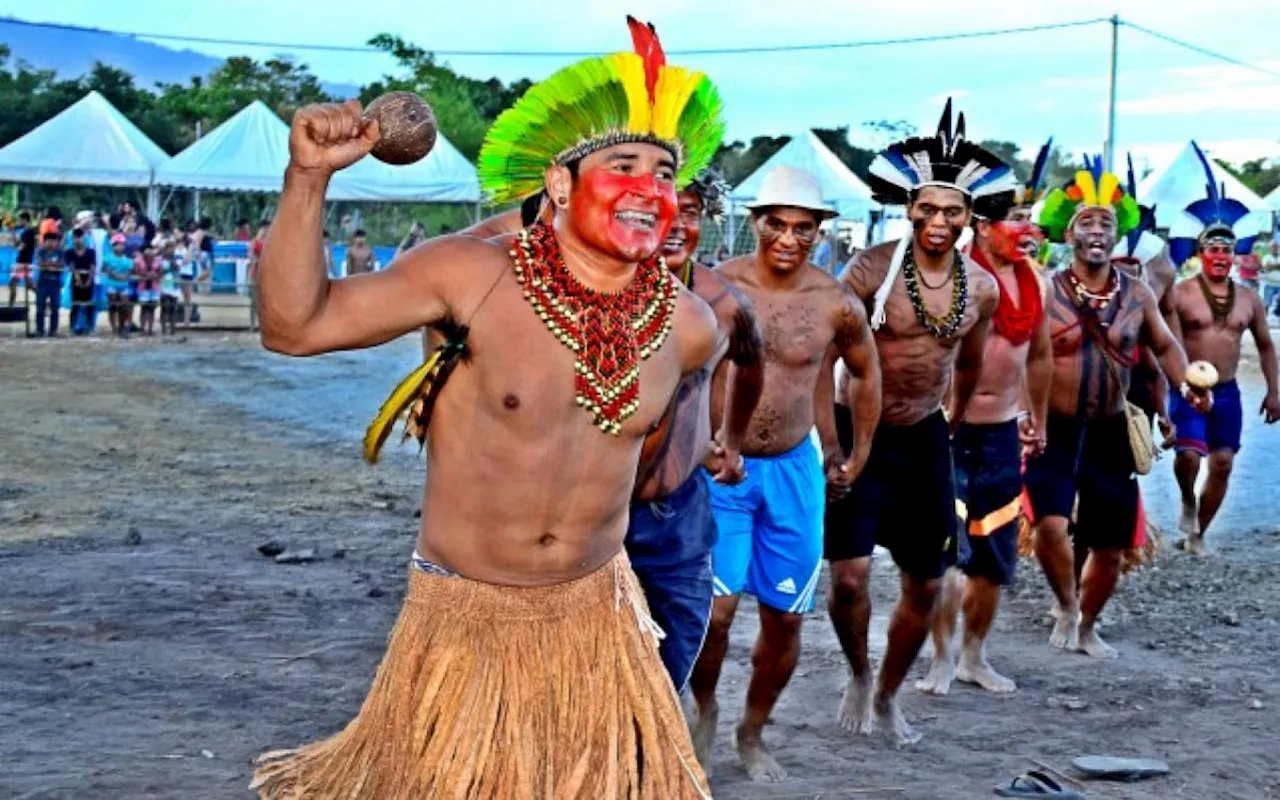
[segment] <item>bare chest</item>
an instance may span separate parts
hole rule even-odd
[[[1252,322],[1252,308],[1237,296],[1235,301],[1223,320],[1216,319],[1213,309],[1205,298],[1198,292],[1190,297],[1184,297],[1179,306],[1179,318],[1184,334],[1220,335],[1239,340]]]
[[[1084,345],[1095,347],[1097,343],[1088,331],[1076,306],[1059,291],[1055,291],[1049,309],[1051,345],[1055,357],[1068,358],[1076,356]],[[1117,304],[1099,310],[1096,315],[1099,322],[1098,329],[1113,351],[1130,356],[1138,344],[1143,320],[1141,305],[1131,298],[1122,298],[1112,302]]]
[[[833,339],[833,331],[829,320],[825,318],[818,296],[804,296],[796,298],[783,298],[764,292],[745,290],[754,305],[763,335],[766,361],[777,366],[792,369],[815,367],[821,362],[827,346]]]
[[[965,296],[958,326],[952,335],[938,338],[926,327],[925,320],[932,318],[936,324],[942,325],[950,318],[954,305],[958,302],[949,283],[945,288],[932,290],[920,285],[919,296],[923,308],[918,310],[916,304],[911,298],[903,278],[899,276],[886,302],[885,309],[885,323],[877,333],[877,337],[902,340],[926,337],[937,342],[945,348],[954,347],[973,327],[979,319],[978,299],[970,292]]]

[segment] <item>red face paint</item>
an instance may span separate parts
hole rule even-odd
[[[676,214],[676,192],[672,181],[661,179],[653,174],[624,174],[602,167],[594,167],[580,171],[574,186],[568,215],[578,236],[597,249],[625,261],[639,261],[655,253],[666,237]]]
[[[1202,270],[1207,277],[1214,280],[1224,280],[1228,278],[1234,259],[1234,249],[1231,245],[1224,243],[1209,243],[1202,246],[1200,254],[1201,258]]]
[[[991,250],[998,257],[1007,262],[1016,262],[1026,256],[1029,251],[1033,253],[1038,251],[1042,236],[1037,226],[1027,220],[1003,220],[991,224]]]

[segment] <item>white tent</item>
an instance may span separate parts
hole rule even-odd
[[[38,183],[149,188],[152,184],[154,171],[169,159],[168,155],[95,90],[57,115],[0,150],[0,181]]]
[[[288,146],[289,128],[264,102],[255,101],[179,154],[157,172],[156,181],[160,185],[212,191],[245,192],[280,192],[289,158]],[[369,157],[334,175],[326,199],[388,202],[477,203],[481,197],[475,168],[441,135],[430,155],[413,165],[393,167]]]
[[[1280,187],[1278,187],[1267,195],[1264,200],[1274,212],[1280,212]]]
[[[481,196],[476,168],[442,135],[437,135],[436,143],[427,157],[413,164],[400,166],[389,165],[368,156],[335,176],[328,198],[334,200],[479,204]]]
[[[260,100],[255,101],[174,157],[156,172],[156,184],[167,186],[215,191],[244,192],[281,192],[284,172],[288,162],[288,126]]]
[[[871,190],[809,129],[791,140],[747,178],[730,192],[730,197],[736,205],[756,199],[765,175],[777,167],[788,166],[802,169],[814,175],[819,181],[824,201],[836,209],[841,217],[865,220],[870,211],[880,209],[880,205],[873,200]]]
[[[1138,201],[1144,205],[1155,205],[1157,227],[1169,230],[1176,237],[1186,225],[1183,209],[1206,195],[1206,178],[1204,168],[1192,144],[1188,144],[1170,164],[1153,172],[1140,182],[1138,188]],[[1252,212],[1236,225],[1236,231],[1242,235],[1249,235],[1272,229],[1271,208],[1268,203],[1210,158],[1210,167],[1218,186],[1225,187],[1225,196],[1243,203]]]

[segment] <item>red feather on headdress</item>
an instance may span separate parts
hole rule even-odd
[[[635,51],[642,59],[644,65],[646,78],[646,86],[651,103],[655,100],[656,85],[658,81],[659,69],[666,64],[665,56],[655,29],[652,24],[645,24],[628,14],[627,21],[632,37]]]

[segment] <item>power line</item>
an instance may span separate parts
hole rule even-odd
[[[1220,61],[1276,78],[1280,78],[1280,73],[1269,69],[1248,63],[1210,49],[1173,37],[1120,18],[1120,24],[1153,37]]]
[[[731,55],[852,49],[982,38],[1082,27],[1111,22],[1106,17],[1084,20],[967,32],[833,43],[803,44],[667,50],[668,55]],[[363,53],[385,53],[382,49],[366,46],[293,43],[227,39],[131,31],[118,31],[63,24],[9,19],[2,21],[23,26],[92,34],[126,36],[135,38],[195,44],[208,44],[310,51]],[[524,51],[502,50],[442,50],[422,48],[438,56],[450,56],[582,58],[601,55],[605,51]]]

